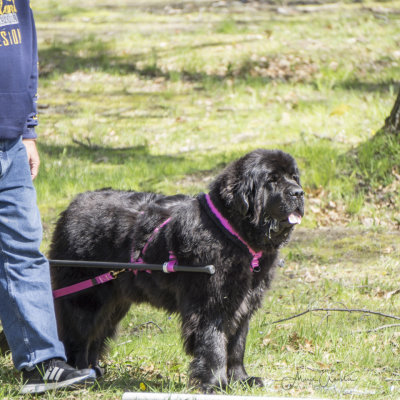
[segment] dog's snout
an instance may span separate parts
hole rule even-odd
[[[304,195],[304,191],[300,188],[294,188],[290,190],[290,193],[289,191],[290,196],[297,197],[302,197]]]

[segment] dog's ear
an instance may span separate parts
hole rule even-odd
[[[235,184],[233,185],[232,196],[232,207],[243,216],[247,215],[252,207],[254,201],[255,183],[253,174],[250,174],[235,180]]]
[[[213,191],[217,192],[219,197],[220,197],[226,207],[232,210],[234,210],[238,213],[243,216],[247,214],[250,206],[249,203],[249,189],[246,182],[244,182],[237,177],[229,174],[225,174],[217,178],[210,188]]]
[[[247,165],[248,164],[247,160],[248,156],[245,156],[227,167],[214,181],[210,186],[210,191],[217,194],[226,206],[240,215],[245,216],[253,212],[255,198],[257,175],[257,168]]]
[[[248,196],[243,193],[241,193],[235,196],[234,195],[233,206],[240,214],[244,216],[248,213],[249,207],[249,203]]]
[[[244,216],[246,215],[250,217],[253,223],[257,225],[261,223],[264,216],[265,199],[265,195],[261,181],[261,177],[257,170],[253,169],[246,174],[243,178],[238,180],[238,184],[234,198],[235,198],[236,209]]]

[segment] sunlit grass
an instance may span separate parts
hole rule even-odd
[[[301,168],[307,203],[303,226],[282,253],[287,266],[279,271],[263,307],[252,320],[246,356],[249,372],[269,379],[266,389],[229,388],[231,394],[337,397],[360,394],[362,398],[380,399],[398,396],[399,334],[395,328],[369,333],[365,331],[394,321],[358,313],[312,313],[276,325],[272,322],[313,307],[364,308],[397,315],[400,304],[397,296],[388,296],[397,286],[399,266],[398,206],[399,142],[383,135],[373,138],[389,113],[398,90],[400,23],[397,2],[329,3],[315,6],[286,3],[183,1],[179,4],[165,0],[31,1],[36,16],[40,54],[40,122],[38,143],[42,162],[36,185],[44,227],[43,252],[47,252],[55,219],[77,193],[102,187],[191,194],[206,190],[211,179],[230,161],[257,147],[280,148],[294,155]],[[182,351],[178,318],[144,305],[132,308],[105,360],[109,374],[94,390],[68,394],[45,394],[43,398],[119,399],[124,391],[185,392],[191,390],[187,385],[187,370],[190,360]],[[18,399],[18,374],[11,369],[10,357],[0,359],[0,398]]]

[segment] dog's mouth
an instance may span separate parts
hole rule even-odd
[[[295,211],[295,212],[290,213],[287,219],[288,223],[292,225],[301,224],[302,218],[301,214],[299,212]]]
[[[266,218],[267,230],[267,235],[270,240],[273,234],[277,234],[286,229],[291,228],[298,224],[300,224],[302,220],[302,214],[298,211],[294,211],[290,213],[285,219],[279,220],[270,216]]]

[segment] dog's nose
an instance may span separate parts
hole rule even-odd
[[[291,196],[296,197],[302,197],[304,195],[304,191],[300,188],[294,188],[296,189],[292,189],[289,193]]]

